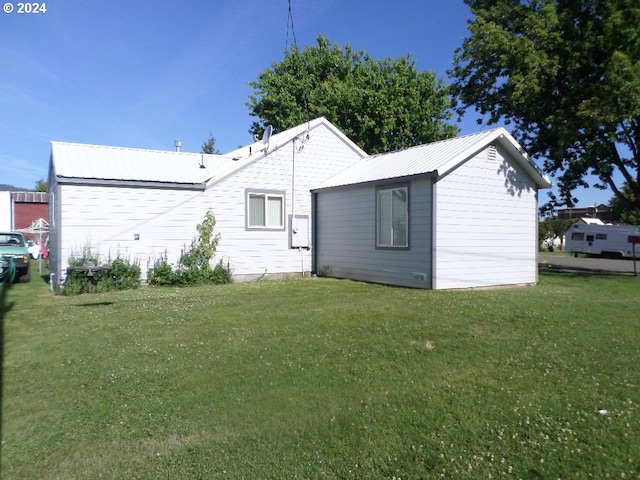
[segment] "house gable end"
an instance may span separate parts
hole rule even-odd
[[[519,163],[535,181],[539,188],[548,188],[550,184],[507,131],[502,127],[497,129],[417,146],[394,152],[368,157],[321,183],[316,186],[316,190],[344,185],[349,185],[430,173],[436,173],[440,176],[445,176],[469,160],[492,144],[501,144],[513,157],[515,162]]]
[[[335,138],[355,153],[357,157],[364,158],[367,154],[330,122],[325,117],[320,117],[310,122],[303,124],[272,136],[267,144],[258,141],[224,155],[233,158],[234,163],[218,171],[215,176],[208,181],[207,188],[211,188],[252,165],[266,159],[278,151],[298,141],[302,146],[306,141],[313,140],[313,132],[323,128],[332,133]]]

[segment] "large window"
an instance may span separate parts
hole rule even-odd
[[[408,194],[409,190],[407,186],[387,188],[378,189],[376,193],[377,230],[376,247],[400,247],[407,248],[409,235],[408,206]]]
[[[247,191],[247,228],[266,229],[284,229],[284,192],[263,192]]]

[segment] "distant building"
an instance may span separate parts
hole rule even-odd
[[[578,207],[562,209],[558,209],[558,219],[563,219],[596,218],[608,223],[610,216],[611,208],[605,204],[596,205],[587,207]]]
[[[34,221],[44,219],[47,223],[49,220],[49,194],[44,192],[16,191],[12,192],[0,192],[0,229],[9,230],[22,230],[29,229]],[[33,240],[37,240],[37,235],[30,233],[26,233],[27,237]]]
[[[34,220],[43,219],[49,222],[49,194],[45,192],[12,192],[12,200],[14,211],[13,230],[29,228]]]

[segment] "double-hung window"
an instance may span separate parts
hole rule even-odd
[[[248,229],[284,229],[284,213],[285,197],[284,192],[247,191],[246,197],[247,205],[246,220]]]
[[[386,248],[409,248],[409,210],[408,206],[409,190],[408,186],[400,186],[389,188],[380,188],[376,190],[376,205],[377,219],[376,246]]]

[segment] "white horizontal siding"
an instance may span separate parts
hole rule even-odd
[[[53,234],[59,243],[54,259],[59,275],[67,268],[70,255],[82,253],[83,248],[88,247],[102,259],[119,255],[140,262],[144,278],[148,267],[166,254],[170,263],[176,263],[183,248],[189,246],[196,233],[196,226],[203,221],[206,212],[210,207],[217,221],[214,233],[221,233],[221,239],[215,260],[229,265],[236,277],[304,272],[311,269],[310,250],[289,248],[289,225],[278,231],[245,230],[245,189],[284,191],[286,196],[285,222],[292,213],[311,216],[310,188],[360,159],[364,154],[345,138],[323,123],[311,129],[309,136],[284,145],[261,159],[243,166],[239,164],[237,171],[222,180],[211,182],[208,189],[204,191],[95,185],[90,186],[64,185],[60,187],[56,215],[59,228]],[[140,240],[134,240],[134,234],[139,234]],[[295,151],[295,173],[293,160]]]
[[[302,141],[296,140],[269,154],[263,159],[239,171],[211,187],[205,194],[213,208],[222,235],[217,256],[230,266],[234,275],[241,278],[265,274],[284,274],[309,272],[311,268],[311,250],[290,248],[290,234],[288,220],[291,215],[307,215],[311,221],[311,187],[335,174],[360,159],[360,155],[325,126],[319,126],[310,132],[309,138]],[[245,217],[246,207],[245,189],[285,191],[285,228],[281,230],[247,230]]]
[[[201,193],[196,191],[111,187],[62,185],[56,202],[63,222],[59,229],[60,248],[59,273],[64,275],[70,256],[80,256],[85,248],[89,248],[101,261],[118,256],[139,262],[145,278],[147,268],[153,265],[154,261],[167,255],[168,260],[173,263],[177,261],[184,246],[188,246],[196,233],[196,225],[202,222],[208,207],[203,201]],[[135,235],[139,235],[139,240],[135,240]]]
[[[532,179],[507,159],[505,152],[499,148],[495,160],[490,159],[485,150],[436,183],[437,212],[436,216],[434,288],[466,288],[529,283],[537,281],[536,247],[537,243],[537,189]]]

